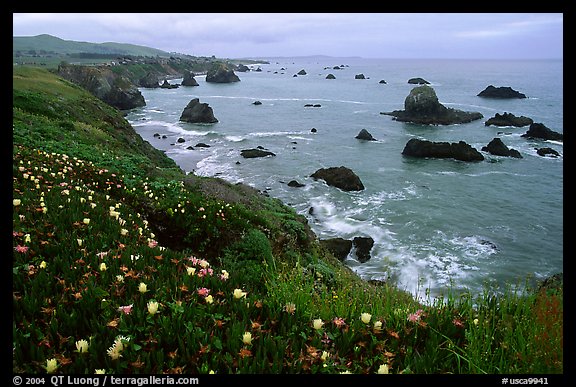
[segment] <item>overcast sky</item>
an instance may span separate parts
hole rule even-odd
[[[367,58],[458,58],[481,59],[563,59],[563,13],[557,13],[195,13],[39,13],[14,13],[13,18],[13,36],[32,36],[46,33],[63,39],[97,43],[108,42],[131,43],[184,54],[230,58],[324,55],[340,57],[357,56]]]

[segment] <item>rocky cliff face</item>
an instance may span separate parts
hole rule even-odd
[[[144,98],[136,86],[128,79],[122,76],[117,75],[109,69],[104,67],[79,66],[77,65],[61,64],[58,68],[58,75],[84,88],[101,100],[121,110],[127,110],[146,105]]]

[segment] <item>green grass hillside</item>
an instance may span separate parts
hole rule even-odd
[[[110,54],[122,55],[145,56],[157,56],[170,57],[169,53],[162,50],[152,48],[144,46],[130,44],[109,42],[105,43],[96,43],[66,40],[47,34],[43,34],[35,36],[13,36],[13,53],[19,52],[22,53],[33,51],[38,54],[48,54],[61,55],[79,53]]]
[[[268,373],[512,374],[563,373],[563,289],[542,289],[520,294],[512,287],[497,296],[490,288],[482,295],[453,294],[421,304],[393,285],[364,282],[322,248],[303,217],[289,207],[244,185],[234,185],[221,180],[184,174],[175,163],[142,139],[120,113],[82,89],[45,70],[20,66],[13,68],[13,317],[12,321],[13,369],[15,373],[231,374]]]

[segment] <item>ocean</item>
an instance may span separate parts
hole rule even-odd
[[[485,121],[497,114],[506,112],[528,117],[554,131],[563,133],[563,62],[559,60],[522,61],[496,60],[419,60],[306,57],[302,58],[265,58],[269,63],[248,66],[262,71],[236,72],[241,82],[225,84],[206,83],[205,76],[196,76],[199,86],[173,89],[140,89],[148,105],[130,111],[126,117],[138,133],[155,147],[164,151],[184,170],[198,175],[219,177],[234,183],[243,182],[281,200],[306,217],[319,239],[369,237],[375,241],[370,260],[360,264],[353,251],[343,262],[364,279],[391,281],[420,298],[446,294],[448,290],[478,294],[489,288],[494,289],[537,281],[563,271],[563,143],[556,141],[531,140],[520,136],[529,128],[485,126]],[[403,109],[405,99],[414,86],[407,81],[415,76],[427,80],[444,106],[461,110],[481,112],[483,119],[460,125],[432,126],[398,122],[380,113]],[[451,159],[416,159],[403,156],[402,151],[410,138],[451,142],[465,141],[486,156],[482,162],[464,162]],[[346,192],[310,177],[318,168],[346,166],[358,175],[365,187],[364,191]],[[192,124],[178,121],[183,109],[193,97],[209,105],[220,122],[213,124]],[[476,96],[489,85],[510,87],[526,95],[527,99],[489,99]],[[480,149],[497,136],[509,147],[519,151],[523,158],[494,156]],[[241,157],[240,150],[259,147],[273,152],[276,156],[248,159]],[[550,147],[559,153],[560,157],[539,156],[535,150],[542,147]],[[354,137],[365,128],[377,141],[361,141]],[[292,179],[305,185],[299,188],[286,185]],[[354,79],[361,73],[367,79]],[[195,147],[203,142],[210,147]],[[303,69],[307,75],[295,75]],[[331,73],[336,79],[325,79]]]

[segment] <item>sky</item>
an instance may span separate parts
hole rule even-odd
[[[563,59],[563,13],[557,13],[13,13],[13,36],[29,36],[48,34],[67,40],[82,41],[95,43],[112,42],[135,44],[195,56],[215,56],[221,58],[255,58],[324,55],[338,57],[396,58],[499,59]]]

